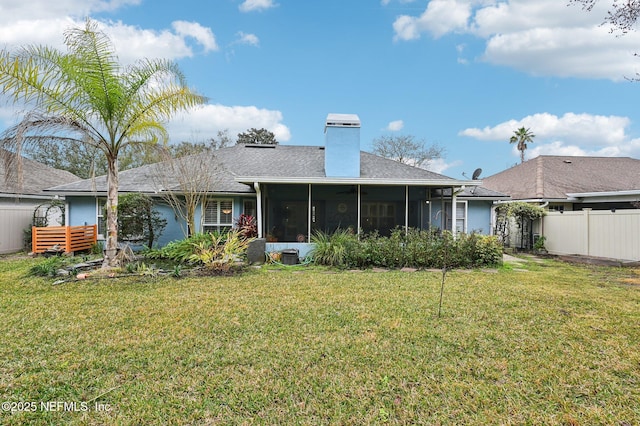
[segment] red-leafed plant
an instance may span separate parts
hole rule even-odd
[[[258,236],[256,218],[250,215],[242,214],[235,220],[235,226],[238,230],[241,237],[247,239],[254,238]]]

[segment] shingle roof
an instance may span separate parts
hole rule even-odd
[[[42,191],[54,185],[65,184],[80,180],[80,178],[66,171],[53,168],[43,164],[26,158],[22,158],[22,172],[18,173],[14,155],[4,151],[0,153],[0,193],[6,194],[27,195],[43,195]],[[5,156],[13,156],[10,163],[5,162]]]
[[[536,199],[566,199],[568,193],[600,192],[609,191],[635,190],[640,189],[640,160],[627,157],[590,157],[568,156],[540,156],[489,177],[483,179],[483,186],[509,195],[515,200]]]
[[[211,159],[211,173],[215,175],[214,192],[240,193],[249,193],[254,192],[247,178],[247,184],[241,183],[243,177],[264,179],[273,178],[326,179],[324,168],[324,148],[317,146],[269,145],[240,145],[215,150]],[[410,166],[365,152],[361,152],[361,178],[378,180],[382,183],[392,184],[396,181],[410,180],[421,181],[438,181],[445,185],[460,182],[449,177],[426,170]],[[177,185],[177,180],[172,178],[169,163],[160,163],[119,172],[119,191],[124,192],[158,192]],[[63,193],[86,192],[106,192],[106,176],[96,178],[48,189]],[[201,155],[195,156],[183,157],[181,161],[198,163]],[[159,180],[157,170],[161,170],[164,178]]]

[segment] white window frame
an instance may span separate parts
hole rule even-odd
[[[456,232],[463,233],[467,234],[468,218],[468,201],[464,200],[456,200],[456,214],[460,216],[460,212],[463,212],[463,217],[457,217],[455,221],[456,225]],[[452,210],[452,205],[451,201],[446,201],[445,204],[446,219],[445,224],[445,229],[452,231],[453,218],[450,217]],[[458,221],[462,221],[462,230],[458,225]]]
[[[96,223],[98,230],[98,234],[97,238],[101,240],[105,239],[107,228],[106,218],[104,214],[104,207],[107,203],[107,199],[98,197],[96,200]],[[103,233],[100,233],[101,223],[104,224],[102,229]]]
[[[202,214],[201,223],[201,228],[202,232],[211,232],[215,231],[220,232],[225,229],[231,229],[233,226],[234,210],[235,208],[233,199],[229,198],[222,198],[218,199],[210,199],[203,203],[201,207]],[[207,208],[213,204],[216,205],[216,218],[207,218]],[[227,206],[222,206],[222,203],[229,203],[231,210],[230,214],[225,214],[222,210]]]

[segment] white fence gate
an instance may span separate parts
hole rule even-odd
[[[546,237],[545,246],[549,253],[559,255],[579,255],[599,257],[630,261],[640,261],[640,210],[617,210],[613,211],[585,209],[581,211],[549,212],[542,220],[542,234]]]

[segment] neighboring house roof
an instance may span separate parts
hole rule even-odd
[[[509,195],[515,200],[567,200],[569,194],[636,190],[640,188],[640,160],[627,157],[590,157],[568,156],[540,156],[491,176],[483,179],[483,186]]]
[[[13,196],[28,195],[36,195],[49,197],[52,194],[43,194],[43,190],[54,185],[66,184],[80,180],[80,178],[69,172],[62,170],[56,169],[46,165],[23,157],[20,171],[15,160],[15,154],[3,150],[0,154],[0,194]]]
[[[324,148],[319,146],[269,145],[246,145],[240,144],[214,151],[212,157],[206,157],[210,167],[213,192],[226,193],[254,193],[253,182],[310,183],[322,183],[411,184],[419,185],[436,184],[455,186],[465,185],[478,185],[479,181],[459,181],[446,176],[361,151],[361,176],[357,178],[327,178],[324,169]],[[137,192],[158,193],[165,190],[179,188],[178,180],[171,176],[171,163],[165,162],[119,172],[119,192]],[[67,194],[106,193],[106,176],[54,187],[47,190]],[[196,167],[206,153],[177,159],[188,166],[190,161]]]

